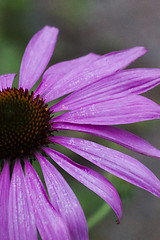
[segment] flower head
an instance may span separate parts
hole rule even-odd
[[[144,140],[131,133],[111,125],[130,123],[160,118],[160,107],[151,100],[139,95],[160,83],[160,69],[138,69],[122,70],[147,51],[142,47],[137,47],[100,56],[92,53],[74,60],[59,63],[52,66],[43,74],[41,83],[33,93],[32,88],[43,73],[52,55],[58,32],[56,28],[46,26],[31,39],[26,49],[21,63],[18,88],[13,87],[13,80],[17,74],[6,74],[0,76],[0,164],[2,171],[0,177],[0,239],[37,239],[37,229],[43,239],[70,239],[75,240],[88,239],[88,231],[85,217],[81,207],[75,195],[65,180],[53,165],[46,159],[47,155],[63,169],[106,201],[113,209],[120,220],[122,213],[122,206],[118,193],[112,184],[104,177],[92,169],[79,165],[61,153],[54,150],[54,143],[61,144],[106,171],[150,192],[160,198],[160,182],[152,172],[137,160],[125,154],[84,139],[66,137],[66,130],[83,132],[104,138],[142,154],[159,158],[160,151]],[[49,197],[38,175],[32,166],[32,161],[38,159],[43,173]],[[48,103],[65,95],[68,95],[49,108]],[[64,130],[64,137],[54,133],[58,130]],[[55,116],[58,111],[59,115]]]

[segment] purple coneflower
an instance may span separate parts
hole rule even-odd
[[[46,159],[47,155],[63,169],[106,201],[113,209],[120,220],[122,213],[121,201],[115,188],[107,179],[95,171],[74,162],[61,153],[54,150],[54,142],[66,147],[96,165],[110,173],[150,192],[156,196],[160,197],[160,182],[153,173],[136,159],[117,151],[87,140],[76,138],[57,136],[53,133],[57,130],[70,130],[82,132],[102,137],[139,153],[160,158],[160,151],[144,140],[131,133],[111,125],[131,123],[160,118],[160,107],[151,100],[139,95],[160,83],[160,69],[136,69],[122,70],[147,51],[142,47],[137,47],[101,56],[92,53],[82,57],[53,65],[43,74],[41,83],[34,92],[30,91],[42,74],[50,59],[55,45],[58,32],[56,28],[46,26],[31,39],[26,49],[22,60],[19,77],[19,88],[13,88],[12,84],[16,74],[0,75],[0,162],[2,170],[0,177],[0,239],[29,240],[37,239],[37,228],[43,240],[54,239],[61,239],[84,240],[88,239],[88,231],[85,217],[81,207],[75,195],[65,180],[52,164]],[[49,198],[38,175],[32,166],[32,161],[35,157],[39,162],[43,173],[49,196]],[[47,103],[64,95],[68,95],[49,109]],[[55,117],[55,112],[60,112],[59,116]]]

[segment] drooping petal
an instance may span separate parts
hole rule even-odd
[[[98,136],[99,137],[107,139],[131,150],[145,155],[153,157],[160,158],[160,150],[151,145],[150,143],[139,137],[125,130],[112,126],[106,126],[86,125],[88,124],[83,125],[67,123],[57,123],[53,125],[54,130],[62,130],[60,129],[67,130],[71,130],[83,132]]]
[[[5,75],[0,75],[0,92],[2,89],[6,89],[7,87],[11,88],[13,83],[14,77],[15,79],[16,74],[3,74]]]
[[[28,240],[28,239],[32,240],[36,240],[37,238],[37,231],[33,214],[29,206],[25,184],[24,175],[21,165],[19,161],[16,161],[15,164],[12,176],[10,189],[9,198],[9,215],[8,219],[9,233],[10,239],[15,240],[22,240],[20,239]]]
[[[72,176],[97,194],[109,204],[115,212],[120,220],[120,219],[122,215],[122,208],[121,201],[118,194],[116,190],[110,182],[104,177],[98,173],[84,166],[78,164],[72,161],[67,157],[60,153],[59,153],[52,149],[44,147],[43,149],[57,164]]]
[[[85,158],[96,165],[120,178],[133,184],[150,192],[155,196],[160,197],[160,182],[156,176],[146,167],[141,163],[135,159],[125,154],[120,152],[103,146],[96,143],[92,142],[82,139],[75,138],[57,137],[52,137],[52,141],[60,144],[70,149],[81,156]]]
[[[54,106],[54,111],[72,110],[78,108],[91,104],[102,101],[109,100],[122,97],[131,93],[140,94],[149,90],[154,87],[160,83],[160,69],[130,69],[128,70],[121,71],[115,74],[96,82],[77,91],[71,94],[64,98],[64,99]]]
[[[0,239],[7,240],[9,239],[8,224],[8,208],[9,194],[10,182],[10,178],[9,165],[7,160],[6,162],[1,173],[0,178]]]
[[[30,89],[36,82],[42,74],[46,67],[52,55],[55,45],[58,33],[58,29],[54,27],[45,26],[45,27],[34,35],[28,44],[24,53],[20,69],[19,83],[19,87]]]
[[[50,240],[54,239],[61,240],[67,239],[66,240],[70,239],[69,233],[67,228],[59,213],[54,209],[48,198],[40,179],[35,171],[29,162],[26,159],[25,164],[25,177],[27,185],[28,193],[30,197],[31,205],[34,214],[36,225],[40,234],[43,240],[44,239]]]
[[[36,153],[36,156],[41,166],[44,176],[46,184],[50,198],[52,204],[56,210],[56,211],[60,213],[67,225],[70,232],[71,239],[74,240],[80,240],[82,239],[87,240],[88,238],[88,230],[86,220],[82,209],[78,201],[78,200],[72,190],[64,179],[54,166],[45,159],[40,153]]]
[[[113,52],[109,54],[99,57],[96,61],[92,61],[87,65],[83,67],[81,71],[80,72],[78,67],[78,73],[76,69],[76,68],[69,72],[69,73],[62,76],[58,79],[56,79],[55,83],[52,88],[48,88],[45,94],[44,93],[44,97],[47,101],[47,102],[62,96],[76,90],[80,89],[85,86],[90,84],[101,79],[110,75],[128,66],[128,65],[139,57],[143,55],[146,51],[147,50],[142,47],[137,47],[133,48],[117,52]],[[52,75],[50,74],[47,79],[48,81],[52,81]]]
[[[136,122],[149,120],[156,119],[160,119],[160,106],[154,102],[142,96],[132,94],[128,96],[123,98],[106,101],[104,101],[89,105],[65,113],[53,119],[53,122],[66,122],[84,124],[107,125],[112,125],[132,123]]]
[[[90,53],[90,54],[71,60],[58,63],[54,65],[47,69],[42,78],[42,80],[40,84],[36,90],[35,93],[40,95],[40,96],[44,94],[44,93],[48,93],[44,96],[46,97],[46,101],[48,102],[53,99],[53,96],[49,92],[51,89],[51,87],[57,85],[58,81],[63,77],[66,75],[70,74],[70,72],[74,73],[76,75],[80,72],[88,65],[92,62],[100,58],[100,56],[93,53]]]

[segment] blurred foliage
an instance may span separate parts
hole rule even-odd
[[[24,12],[26,11],[27,5],[27,0],[17,0],[13,1],[9,0],[4,0],[6,1],[1,0],[0,3],[0,57],[0,71],[1,73],[18,72],[19,70],[21,59],[24,49],[24,45],[26,34],[25,35],[25,30],[23,30],[24,22],[22,21]]]

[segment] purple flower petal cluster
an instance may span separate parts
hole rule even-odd
[[[5,97],[10,112],[12,100],[17,101],[17,105],[25,99],[25,104],[31,108],[36,103],[39,110],[38,119],[44,118],[40,113],[46,111],[44,116],[50,116],[48,128],[44,143],[34,148],[32,154],[38,161],[41,167],[47,189],[48,195],[37,173],[32,166],[30,158],[31,148],[27,154],[23,154],[23,145],[21,151],[11,156],[4,153],[2,161],[2,171],[0,177],[0,239],[13,240],[37,239],[37,229],[40,234],[41,238],[45,240],[53,239],[62,240],[88,240],[88,232],[86,220],[82,209],[75,195],[60,173],[46,158],[46,154],[63,169],[80,182],[96,193],[110,205],[120,221],[122,214],[122,204],[117,191],[108,180],[97,172],[87,167],[78,164],[54,149],[54,142],[71,150],[102,169],[124,180],[150,192],[160,198],[160,181],[150,170],[137,160],[123,153],[84,139],[66,137],[66,130],[76,131],[94,135],[111,141],[141,154],[158,158],[160,157],[160,151],[146,141],[127,131],[111,125],[115,125],[132,123],[160,118],[160,106],[146,97],[139,95],[151,89],[160,83],[160,69],[132,69],[122,70],[147,51],[142,47],[137,47],[100,56],[92,53],[76,59],[55,64],[44,71],[53,53],[58,33],[57,28],[46,26],[32,37],[25,51],[20,68],[19,81],[19,90],[11,89],[16,74],[6,74],[0,76],[0,109],[4,110],[3,103]],[[39,122],[32,128],[32,117],[28,126],[24,126],[36,135],[39,130]],[[66,96],[48,109],[42,102],[42,98],[45,104],[62,96]],[[33,87],[42,74],[42,80],[32,96],[27,94]],[[2,126],[0,132],[0,146],[3,150],[2,132]],[[63,130],[64,136],[58,136],[54,130]],[[18,141],[26,144],[28,134]],[[15,140],[12,135],[11,139],[7,137],[7,143],[12,144]],[[58,112],[58,117],[54,115]]]

